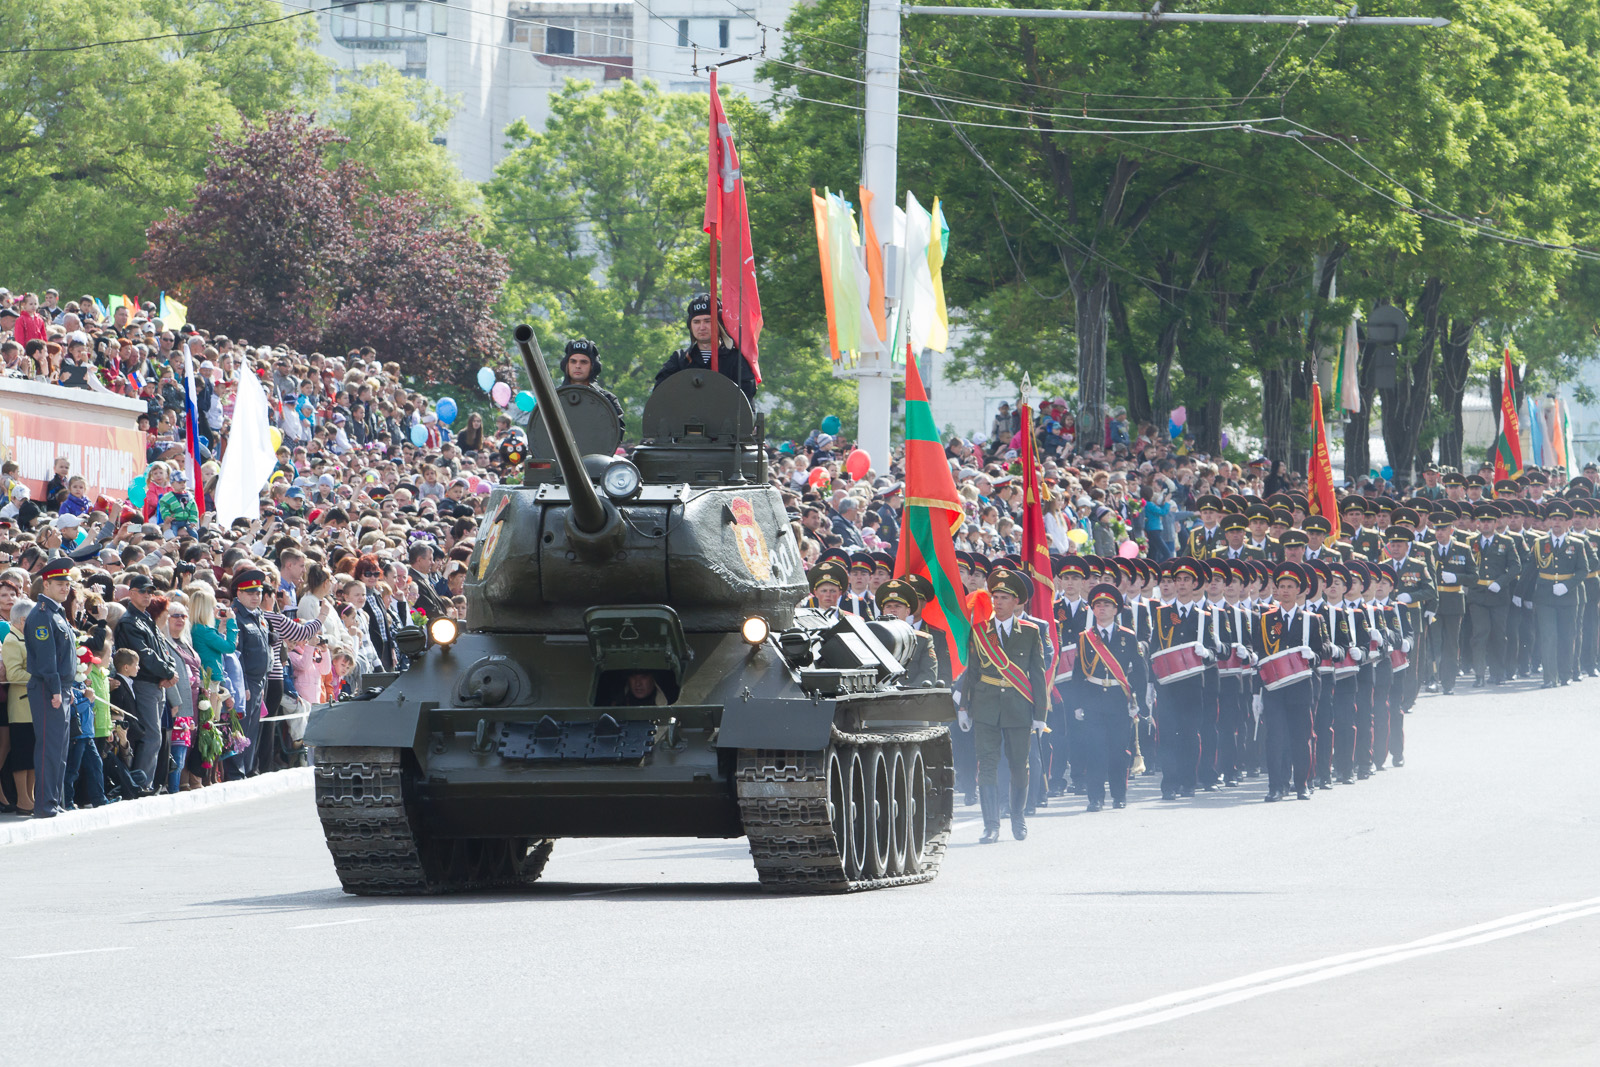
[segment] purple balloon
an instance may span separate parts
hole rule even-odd
[[[496,382],[492,388],[491,393],[491,397],[496,404],[503,408],[510,402],[512,395],[512,391],[510,385],[504,382]]]
[[[1226,432],[1221,434],[1220,442],[1223,448],[1227,448],[1229,445],[1229,438]]]

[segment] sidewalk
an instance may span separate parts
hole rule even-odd
[[[301,767],[271,773],[196,790],[120,802],[98,808],[74,810],[46,820],[0,816],[0,847],[102,830],[227,804],[312,788],[313,768]]]

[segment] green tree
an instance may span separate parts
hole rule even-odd
[[[0,4],[0,34],[7,46],[0,58],[0,192],[8,211],[8,273],[13,285],[51,283],[101,294],[136,286],[132,261],[142,251],[144,227],[165,208],[181,201],[203,169],[213,129],[237,130],[241,116],[255,118],[325,80],[325,64],[305,45],[315,28],[312,18],[288,17],[282,6],[267,0],[222,0],[200,5],[161,0],[3,0]],[[73,277],[61,278],[62,267],[71,264]]]

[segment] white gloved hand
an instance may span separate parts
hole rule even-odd
[[[1083,721],[1085,718],[1085,712],[1083,708],[1078,708],[1073,711],[1074,718],[1078,721]]]
[[[1514,606],[1519,608],[1523,606],[1522,597],[1513,595],[1512,602]]]
[[[1496,581],[1491,581],[1487,588],[1492,593],[1497,593],[1501,591],[1501,585]]]
[[[1408,593],[1401,593],[1395,597],[1396,602],[1402,604],[1410,604],[1412,601],[1412,596]]]
[[[1455,572],[1449,571],[1441,571],[1441,578],[1445,584],[1457,584],[1457,576]]]
[[[1429,610],[1424,612],[1426,621],[1432,623],[1437,617],[1436,612]]]
[[[1364,657],[1364,650],[1358,647],[1352,646],[1348,652],[1352,660],[1359,663]]]
[[[1342,661],[1346,655],[1346,651],[1344,647],[1335,645],[1331,647],[1331,659],[1335,661]]]
[[[1155,683],[1148,683],[1146,691],[1146,700],[1147,706],[1153,706],[1156,701],[1157,688]]]
[[[1128,713],[1131,721],[1137,721],[1140,715],[1140,711],[1136,703],[1130,703],[1128,707]]]
[[[1557,596],[1563,596],[1568,592],[1568,588],[1566,584],[1561,582],[1556,582],[1552,588],[1552,592]]]
[[[1263,711],[1263,696],[1259,693],[1252,695],[1251,706],[1251,711],[1254,718],[1259,719]]]
[[[1032,731],[1038,733],[1043,733],[1047,728],[1046,722],[1042,720],[1032,720]]]
[[[1200,658],[1205,662],[1211,662],[1215,657],[1213,650],[1201,644],[1199,652]]]
[[[1402,652],[1409,653],[1412,649],[1412,641],[1410,637],[1402,637]]]
[[[964,732],[970,731],[972,727],[972,721],[969,713],[964,709],[958,709],[957,715],[959,728]]]

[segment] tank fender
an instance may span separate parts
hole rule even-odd
[[[716,744],[724,748],[822,750],[830,742],[837,702],[830,700],[813,700],[809,697],[752,697],[747,700],[734,699],[725,711]]]
[[[397,706],[394,701],[380,699],[371,701],[348,701],[314,708],[308,720],[305,738],[308,744],[316,746],[351,746],[417,748],[421,743],[420,731],[424,704],[412,700]]]

